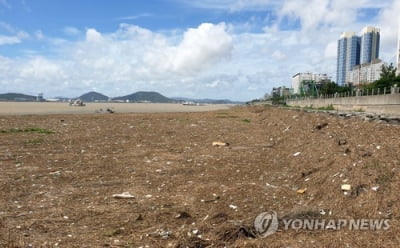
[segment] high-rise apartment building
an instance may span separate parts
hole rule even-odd
[[[379,28],[371,27],[366,27],[362,30],[361,41],[361,51],[360,64],[370,63],[374,60],[379,58],[380,33],[380,32]]]
[[[351,71],[356,65],[365,64],[369,64],[379,58],[380,34],[379,28],[372,27],[368,26],[363,29],[361,36],[357,36],[354,32],[343,32],[338,42],[337,59],[337,76],[336,80],[339,85],[343,85],[352,81],[349,77]]]
[[[360,53],[361,37],[356,36],[355,32],[343,32],[338,42],[337,57],[337,84],[344,85],[347,81],[347,75],[350,70],[356,65],[360,64]]]

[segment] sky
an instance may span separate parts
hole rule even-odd
[[[381,29],[380,58],[388,63],[396,61],[397,40],[400,20],[400,0],[197,0],[95,0],[0,0],[0,93],[15,92],[36,95],[43,92],[45,99],[58,96],[75,97],[92,90],[113,97],[125,95],[140,91],[156,91],[168,97],[212,98],[245,101],[261,97],[274,87],[283,86],[290,87],[292,76],[299,72],[326,73],[336,81],[336,64],[337,40],[343,31],[354,31],[359,34],[364,26],[375,26]]]

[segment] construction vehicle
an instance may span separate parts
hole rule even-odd
[[[85,105],[82,100],[78,99],[74,99],[76,100],[70,100],[69,105],[72,106],[85,106]]]

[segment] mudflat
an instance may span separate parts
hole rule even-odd
[[[400,247],[399,234],[400,203],[398,190],[400,186],[400,126],[366,121],[356,118],[341,118],[325,114],[258,106],[194,113],[122,113],[102,114],[0,115],[0,247]],[[260,213],[276,211],[280,221],[278,230],[265,238],[261,237],[253,225]],[[327,226],[329,220],[359,221],[357,226]],[[326,224],[309,227],[302,225],[302,220],[317,220]],[[386,221],[391,225],[373,226],[369,220]],[[294,224],[285,229],[284,219],[292,219]]]
[[[196,112],[209,111],[221,109],[227,109],[233,105],[215,104],[207,104],[198,106],[194,105],[184,105],[176,103],[167,104],[153,103],[85,103],[85,106],[71,106],[66,102],[0,102],[0,115],[18,115],[41,114],[85,114],[106,112],[107,109],[110,109],[117,113],[144,113],[167,112]]]

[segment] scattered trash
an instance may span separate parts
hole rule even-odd
[[[366,186],[365,184],[360,184],[362,185],[357,185],[354,189],[352,193],[353,195],[358,196],[362,193],[367,191]]]
[[[253,239],[257,237],[257,236],[254,231],[253,227],[242,225],[227,225],[226,227],[216,233],[218,241],[219,240],[221,240],[226,242],[233,243],[237,240],[242,239],[247,239],[251,238]]]
[[[282,132],[286,132],[290,130],[291,126],[289,126]]]
[[[124,192],[120,194],[113,194],[112,197],[119,199],[131,199],[136,198],[128,192]]]
[[[145,198],[152,198],[152,195],[150,194],[146,195],[145,194]]]
[[[306,192],[307,188],[302,188],[304,189],[298,189],[297,192],[299,194],[304,194]]]
[[[159,234],[160,237],[164,239],[165,239],[171,236],[172,233],[169,231],[161,231]]]
[[[303,172],[301,173],[302,177],[305,177],[310,175],[315,171],[311,170],[309,171]]]
[[[159,237],[163,239],[165,239],[169,238],[172,234],[172,232],[171,231],[167,231],[159,229],[158,230],[154,232],[149,234],[149,236],[155,237]]]
[[[140,213],[136,219],[136,221],[143,221],[144,219],[142,215]]]
[[[380,150],[381,148],[382,147],[378,145],[377,147],[376,145],[376,149]]]
[[[232,205],[229,205],[230,208],[234,210],[237,210],[238,207],[234,205],[230,204]]]
[[[316,127],[316,129],[321,130],[323,128],[327,127],[328,125],[328,123],[321,123],[323,124],[318,124]]]
[[[272,188],[278,188],[278,186],[272,185],[268,183],[266,183],[266,186]]]
[[[345,145],[347,144],[347,140],[343,139],[341,139],[338,141],[338,145],[340,145],[338,146]]]
[[[218,142],[212,142],[212,146],[222,146],[220,147],[225,146],[229,146],[229,143],[224,142],[220,142],[216,141]]]
[[[376,192],[377,190],[378,192],[379,187],[380,186],[375,186],[370,189]]]
[[[177,219],[184,219],[191,218],[191,215],[189,213],[182,211],[184,212],[180,212],[174,217]]]
[[[372,156],[371,152],[364,152],[362,155],[362,157],[368,157]]]
[[[197,247],[196,248],[210,247],[211,244],[209,240],[204,240],[199,237],[195,236],[192,236],[187,239],[181,240],[179,242],[175,247],[178,248]]]
[[[219,196],[215,194],[213,194],[213,199],[210,199],[206,200],[202,199],[201,202],[207,203],[212,202],[214,202],[220,199],[220,196]]]
[[[302,152],[297,152],[292,155],[295,157],[296,157],[300,155],[301,153]]]
[[[345,184],[341,185],[341,190],[344,191],[350,191],[351,189],[351,185],[349,184]]]

